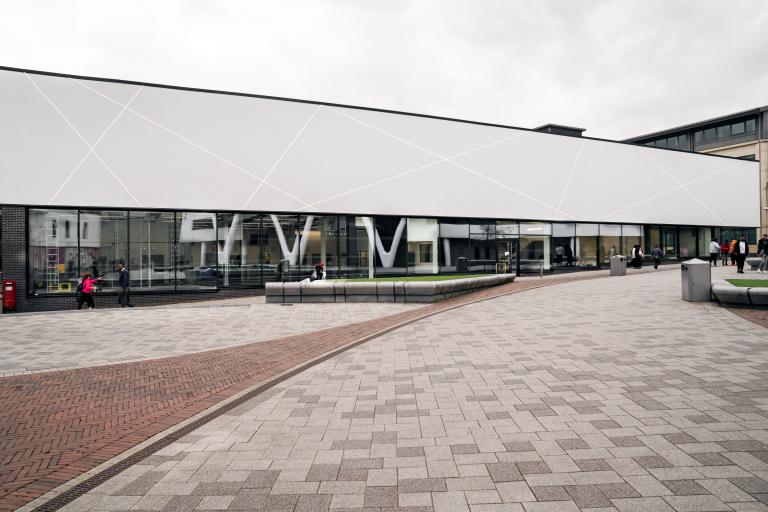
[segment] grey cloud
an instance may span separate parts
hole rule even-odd
[[[0,64],[64,72],[329,101],[526,126],[552,122],[584,126],[592,136],[621,138],[768,103],[768,4],[760,0],[735,0],[725,3],[674,0],[620,1],[492,1],[478,2],[425,0],[256,2],[244,1],[209,2],[126,2],[22,2],[5,5],[0,21]]]

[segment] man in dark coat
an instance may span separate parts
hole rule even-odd
[[[748,254],[749,254],[749,245],[746,240],[745,236],[742,235],[736,243],[734,247],[734,252],[736,256],[737,270],[738,273],[744,273],[744,264]]]
[[[122,307],[134,307],[130,302],[129,296],[130,280],[130,276],[128,270],[123,263],[118,263],[118,278],[119,290],[118,301]]]

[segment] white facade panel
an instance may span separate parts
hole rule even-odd
[[[759,226],[759,175],[758,163],[506,128],[342,107],[0,70],[0,203],[38,205],[339,213],[385,215],[499,218],[649,224]]]

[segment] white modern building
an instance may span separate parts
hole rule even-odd
[[[171,295],[263,286],[266,281],[302,278],[321,260],[331,276],[356,277],[433,273],[550,272],[597,268],[639,243],[647,252],[657,244],[671,261],[706,253],[709,239],[753,233],[760,221],[759,171],[757,162],[512,127],[342,105],[13,69],[0,67],[0,193],[3,278],[16,279],[28,309],[52,307],[73,292],[71,284],[85,270],[103,274],[109,290],[116,262],[125,262],[131,271],[134,293]]]

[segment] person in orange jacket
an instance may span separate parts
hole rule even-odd
[[[731,265],[736,265],[736,255],[735,248],[737,241],[738,240],[732,239],[730,245],[730,253]]]

